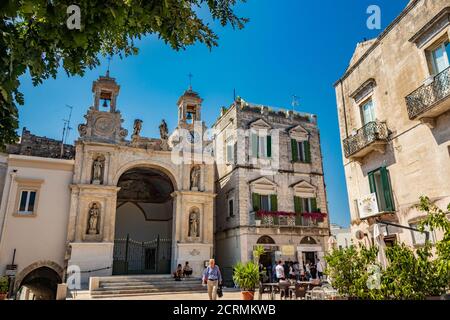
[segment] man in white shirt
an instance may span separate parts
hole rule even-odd
[[[318,273],[318,277],[321,281],[323,276],[324,267],[321,261],[319,260],[321,259],[317,259],[317,261],[316,268]]]
[[[278,282],[283,279],[285,279],[284,269],[281,259],[278,263],[278,265],[276,267],[276,274],[277,280]]]

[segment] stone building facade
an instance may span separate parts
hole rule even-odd
[[[224,270],[225,276],[229,278],[234,264],[239,261],[247,261],[253,258],[253,251],[256,245],[263,245],[266,251],[261,261],[267,268],[280,259],[303,262],[315,262],[324,255],[329,237],[329,224],[320,145],[320,137],[315,116],[285,110],[275,111],[268,107],[249,104],[240,98],[227,109],[223,109],[221,115],[214,125],[216,158],[217,177],[216,186],[217,193],[216,208],[216,258]]]
[[[450,112],[450,45],[450,11],[449,2],[445,0],[426,1],[412,0],[396,19],[377,38],[358,44],[349,66],[342,77],[335,84],[340,129],[344,158],[343,157],[351,214],[351,225],[353,237],[358,235],[359,241],[366,242],[371,238],[374,224],[381,221],[414,228],[424,215],[415,208],[421,195],[429,196],[440,208],[446,208],[450,200]],[[412,245],[423,245],[423,234],[396,226],[383,225],[385,241],[400,241]]]
[[[123,121],[118,102],[120,87],[107,73],[92,84],[93,102],[85,116],[86,121],[78,126],[79,136],[74,146],[62,146],[56,140],[35,136],[25,129],[19,144],[8,146],[8,152],[0,155],[0,182],[2,199],[0,209],[0,274],[13,275],[15,291],[24,286],[33,291],[38,298],[54,297],[57,284],[69,280],[74,273],[81,275],[81,286],[87,286],[90,280],[109,275],[170,274],[177,266],[188,261],[196,277],[200,276],[207,261],[214,256],[222,266],[227,280],[231,280],[231,270],[233,263],[250,260],[255,244],[263,244],[266,249],[265,260],[268,264],[279,258],[312,262],[325,254],[329,228],[319,135],[315,116],[287,111],[275,112],[264,106],[252,106],[239,98],[228,110],[224,110],[212,129],[208,130],[201,116],[203,99],[189,87],[177,101],[178,126],[170,134],[164,119],[160,125],[160,138],[141,137],[143,121],[136,118],[132,132],[122,127]],[[37,279],[42,279],[51,287],[39,287]],[[243,138],[240,130],[258,134]],[[246,150],[256,150],[252,158]],[[232,137],[234,147],[228,148]]]

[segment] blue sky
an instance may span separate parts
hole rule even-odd
[[[125,121],[123,125],[131,131],[133,120],[139,118],[144,121],[142,135],[155,137],[159,136],[158,125],[163,117],[172,130],[176,124],[176,100],[188,86],[188,74],[193,73],[193,87],[204,99],[202,116],[208,125],[212,124],[218,116],[220,107],[232,103],[234,90],[247,101],[278,107],[290,108],[293,94],[299,96],[300,106],[295,110],[317,114],[320,129],[330,215],[332,222],[347,226],[350,220],[344,175],[333,83],[344,73],[357,42],[378,36],[381,30],[369,30],[366,26],[368,5],[377,5],[381,7],[382,30],[386,27],[401,11],[409,0],[323,0],[319,1],[281,0],[249,0],[237,7],[238,14],[252,19],[245,29],[238,31],[212,24],[220,37],[219,46],[210,51],[200,43],[177,53],[154,36],[147,37],[139,43],[140,55],[124,59],[114,58],[111,63],[111,73],[121,86],[118,105]],[[69,78],[61,71],[56,80],[49,80],[35,88],[27,75],[22,78],[21,90],[25,95],[25,105],[20,108],[20,128],[25,126],[35,134],[60,139],[64,120],[70,111],[65,104],[74,106],[72,120],[72,131],[69,137],[71,143],[78,137],[77,125],[84,122],[83,116],[92,102],[91,86],[93,81],[106,71],[106,61],[98,69],[87,72],[85,76]]]

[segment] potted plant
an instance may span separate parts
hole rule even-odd
[[[6,299],[9,287],[9,278],[5,276],[1,276],[3,277],[0,277],[0,300],[4,300]]]
[[[258,265],[252,261],[250,261],[244,264],[240,262],[234,266],[233,280],[234,282],[241,290],[242,300],[254,300],[255,289],[259,283],[260,277]]]

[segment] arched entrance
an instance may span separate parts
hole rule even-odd
[[[169,176],[162,171],[154,168],[139,167],[130,169],[122,174],[118,182],[119,191],[117,197],[117,207],[116,211],[113,274],[165,274],[170,273],[172,248],[173,211],[173,202],[171,194],[174,190],[174,186]]]
[[[57,291],[57,284],[62,282],[60,275],[55,271],[51,268],[44,266],[35,269],[30,272],[24,277],[19,286],[19,289],[17,293],[17,298],[20,300],[55,300]]]

